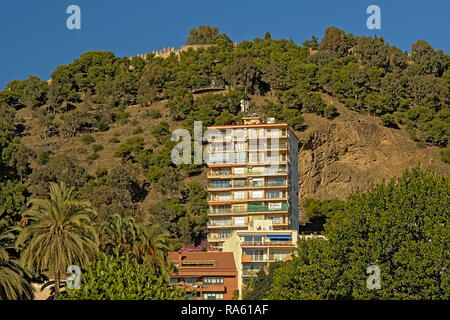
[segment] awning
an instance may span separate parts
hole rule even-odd
[[[270,239],[290,239],[293,237],[290,234],[288,235],[268,235],[266,236]]]

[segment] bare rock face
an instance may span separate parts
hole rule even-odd
[[[338,106],[338,110],[341,114],[335,119],[331,121],[312,114],[304,115],[308,128],[303,132],[296,132],[299,142],[299,187],[300,207],[305,198],[315,198],[323,200],[335,198],[344,199],[356,191],[367,191],[372,186],[395,176],[400,176],[405,169],[414,167],[420,164],[421,168],[429,168],[435,172],[444,175],[449,172],[450,166],[442,162],[437,147],[429,146],[420,149],[404,130],[387,128],[381,125],[379,118],[362,115]]]

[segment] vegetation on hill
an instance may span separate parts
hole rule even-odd
[[[146,264],[142,257],[158,252],[161,268],[153,272],[163,274],[165,252],[185,246],[200,245],[206,236],[207,204],[201,165],[173,165],[170,155],[174,144],[169,137],[173,129],[183,127],[191,130],[194,120],[201,120],[204,126],[238,123],[242,116],[239,106],[241,100],[250,96],[261,98],[251,102],[249,111],[276,118],[289,124],[296,130],[304,130],[306,126],[303,114],[314,113],[331,121],[340,115],[335,106],[324,101],[324,94],[334,97],[351,110],[380,117],[382,125],[407,130],[415,141],[440,146],[443,161],[449,162],[450,86],[449,56],[421,39],[414,44],[410,53],[404,52],[376,37],[359,37],[330,26],[321,42],[315,36],[300,45],[284,39],[272,39],[269,32],[262,38],[234,43],[216,28],[202,26],[191,31],[186,43],[211,45],[160,58],[150,54],[145,57],[117,57],[111,52],[86,52],[69,64],[56,67],[48,83],[32,76],[23,81],[13,80],[0,93],[0,225],[16,230],[8,235],[14,243],[21,228],[20,246],[1,247],[0,266],[25,279],[28,272],[54,274],[65,272],[62,262],[55,265],[55,253],[31,252],[30,245],[43,246],[38,225],[51,226],[52,199],[59,197],[51,183],[63,183],[75,196],[71,199],[96,213],[87,214],[96,227],[88,232],[95,236],[101,229],[99,243],[90,236],[86,241],[92,244],[92,252],[97,252],[98,246],[112,257],[111,246],[119,246],[121,255],[132,254],[137,264]],[[91,254],[81,253],[78,240],[65,262],[80,262],[83,268],[92,267]],[[0,297],[29,296],[29,289],[19,280],[14,280],[15,289],[5,292],[6,282],[0,282]],[[30,198],[40,199],[41,208],[28,218],[27,203]],[[227,89],[217,93],[193,94],[194,89]],[[130,116],[136,109],[140,110],[138,120]],[[83,240],[86,231],[80,227],[78,237]],[[154,239],[155,230],[163,236],[163,240]],[[60,146],[70,147],[70,152],[63,151]],[[15,262],[22,256],[22,266]],[[325,208],[315,209],[310,212],[318,212]]]

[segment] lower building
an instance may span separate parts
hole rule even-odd
[[[169,253],[169,259],[173,262],[177,269],[176,273],[171,274],[171,284],[182,286],[186,288],[188,299],[197,300],[232,300],[233,296],[236,296],[238,292],[238,273],[232,252],[183,252],[179,251]]]
[[[235,263],[237,268],[239,297],[242,298],[242,289],[251,278],[256,276],[261,269],[267,270],[271,263],[279,261],[287,261],[293,258],[291,255],[297,244],[298,234],[297,230],[283,230],[273,229],[273,221],[269,220],[255,220],[249,225],[247,230],[238,230],[234,231],[231,237],[224,242],[223,247],[223,253],[233,252]]]

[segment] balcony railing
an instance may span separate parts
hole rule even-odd
[[[282,175],[288,174],[288,171],[286,169],[272,170],[266,170],[262,171],[249,169],[248,175],[267,175],[284,174]]]
[[[265,204],[266,205],[258,205],[248,204],[248,212],[259,212],[278,211],[286,211],[288,210],[288,206],[287,203],[282,203],[280,208],[273,207],[269,209],[269,205]]]
[[[259,271],[260,270],[243,270],[242,272],[244,276],[256,276]]]
[[[227,176],[232,175],[232,172],[230,171],[215,171],[213,170],[209,172],[208,175],[213,176]]]
[[[225,237],[225,236],[214,235],[212,234],[208,234],[207,239],[209,241],[220,241],[225,240],[229,238],[230,238],[231,234],[230,235]]]
[[[293,245],[292,241],[278,241],[266,239],[264,239],[260,241],[242,241],[242,244],[245,245]]]
[[[221,222],[213,221],[208,221],[207,226],[211,226],[224,227],[228,227],[233,225],[231,221],[222,222],[221,220]]]
[[[221,184],[209,184],[208,183],[207,188],[212,189],[216,189],[231,188],[231,183],[225,183]]]
[[[269,255],[269,261],[273,262],[278,261],[286,261],[286,259],[288,255],[287,254],[285,255]]]
[[[237,188],[255,188],[274,187],[287,187],[287,186],[286,182],[282,183],[283,182],[268,182],[264,184],[265,183],[254,183],[246,182],[244,183],[232,183],[213,184],[208,184],[207,187],[209,189],[216,189]]]
[[[207,213],[210,214],[243,214],[247,213],[247,211],[246,209],[240,210],[242,209],[231,209],[223,210],[225,209],[219,210],[212,210],[208,208]]]
[[[268,262],[269,260],[268,256],[266,255],[250,255],[250,258],[251,262]]]

